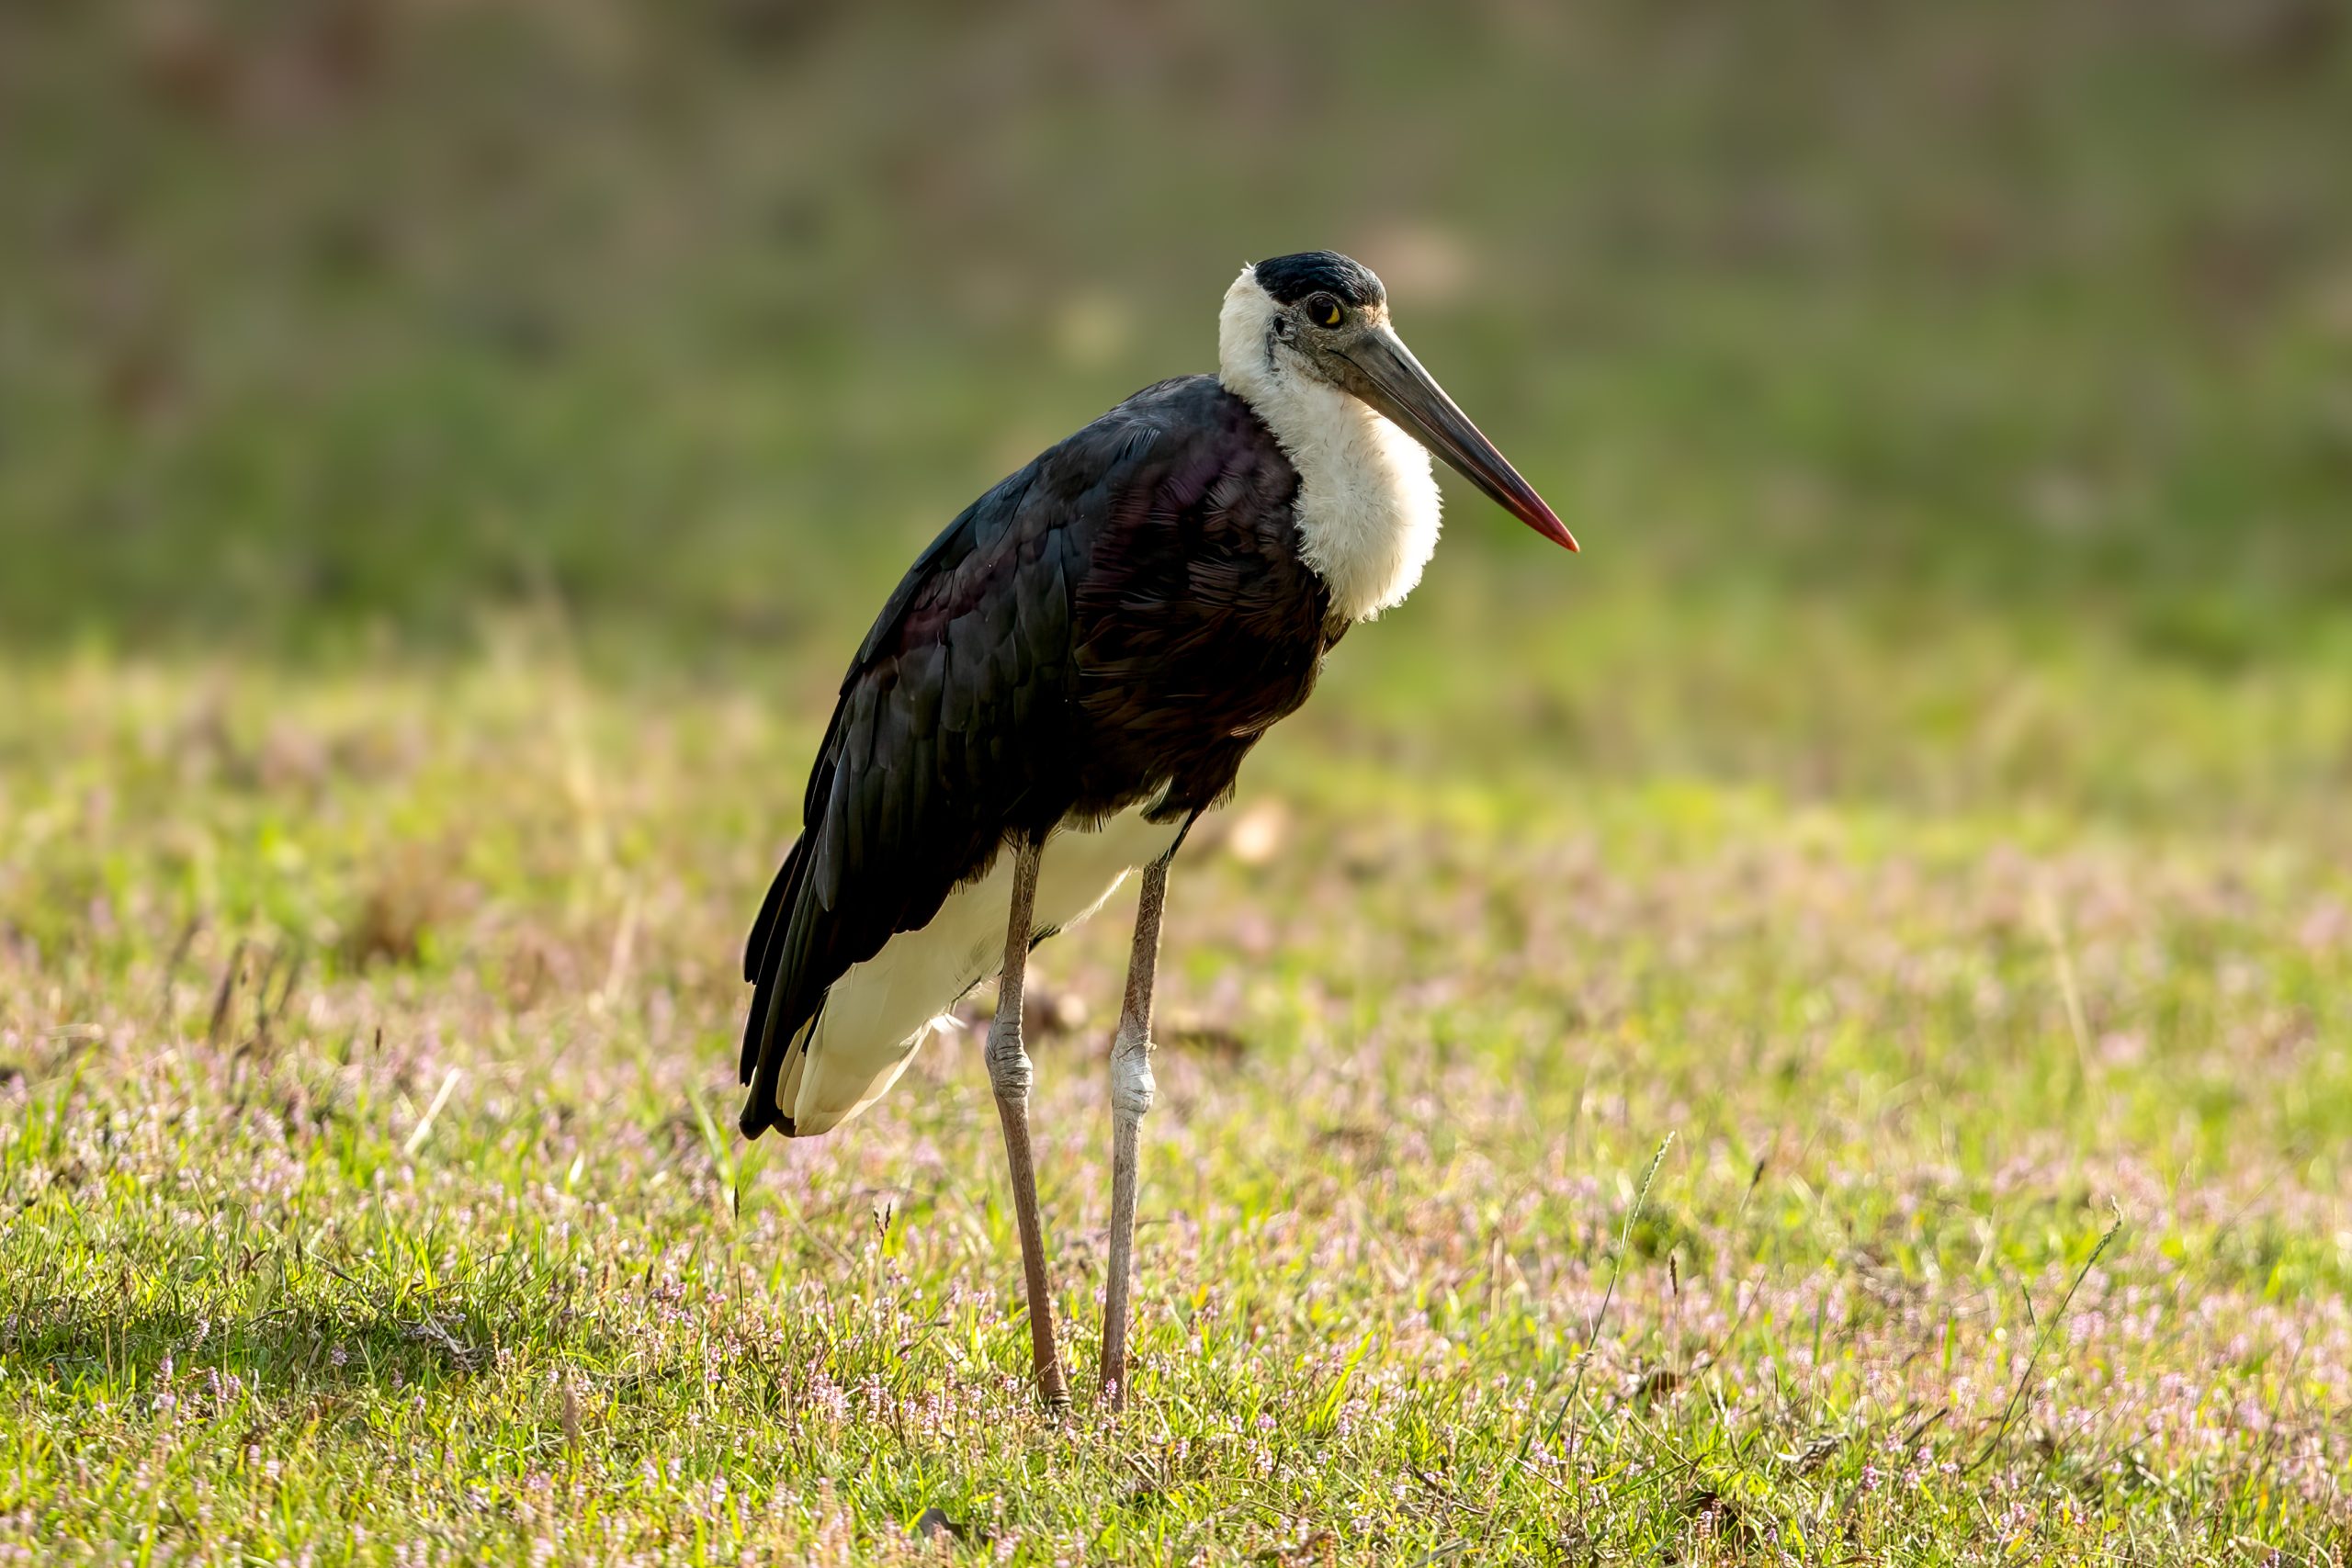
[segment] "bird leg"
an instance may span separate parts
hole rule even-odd
[[[1166,857],[1152,863],[1144,872],[1123,1009],[1111,1050],[1112,1100],[1114,1118],[1113,1199],[1099,1393],[1115,1409],[1124,1406],[1126,1389],[1126,1343],[1138,1174],[1139,1122],[1153,1103],[1156,1085],[1150,1065],[1152,1001],[1168,866]]]
[[[1021,1244],[1035,1374],[1042,1397],[1057,1412],[1067,1408],[1070,1399],[1057,1354],[1026,1109],[1034,1071],[1021,1035],[1025,964],[1031,943],[1034,907],[1043,841],[1023,837],[1016,849],[1008,928],[997,1011],[985,1053],[1005,1141]]]

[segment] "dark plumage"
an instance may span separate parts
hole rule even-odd
[[[1364,307],[1385,304],[1386,296],[1381,280],[1366,266],[1337,252],[1317,251],[1284,256],[1256,264],[1253,272],[1257,282],[1277,304],[1291,305],[1317,291],[1331,293],[1351,306]]]
[[[1164,381],[1139,392],[989,491],[929,545],[888,600],[852,663],[806,793],[802,832],[775,880],[745,950],[745,978],[757,986],[743,1040],[744,1133],[794,1129],[775,1102],[787,1048],[845,970],[874,956],[893,934],[923,928],[956,885],[984,873],[1011,832],[1043,834],[1066,818],[1097,819],[1145,803],[1153,820],[1185,820],[1229,794],[1243,757],[1265,730],[1307,698],[1323,655],[1340,635],[1324,585],[1300,558],[1291,504],[1299,476],[1251,408],[1205,375]]]

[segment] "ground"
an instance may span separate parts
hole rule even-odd
[[[2352,28],[2312,0],[1807,6],[948,7],[390,0],[242,6],[0,6],[0,1560],[216,1564],[966,1561],[1027,1563],[2342,1562],[2352,1544]],[[1074,1412],[1057,1424],[1030,1397],[1017,1250],[978,1041],[933,1051],[870,1115],[821,1141],[735,1135],[740,942],[785,845],[842,663],[903,564],[973,493],[1138,384],[1208,364],[1216,299],[1242,259],[1333,243],[1383,271],[1405,336],[1583,540],[1570,558],[1452,482],[1446,538],[1415,597],[1340,644],[1315,701],[1266,742],[1172,876],[1155,1111],[1145,1125],[1134,1397],[1113,1416],[1091,1386],[1109,1190],[1106,1051],[1131,899],[1037,953],[1035,1126]]]
[[[1040,952],[1038,1156],[1078,1410],[1057,1426],[1029,1393],[1016,1248],[977,1037],[932,1054],[865,1119],[828,1140],[743,1145],[731,1130],[739,949],[817,721],[739,690],[601,689],[558,661],[419,674],[167,671],[100,660],[12,670],[0,737],[5,949],[0,1361],[16,1550],[213,1560],[885,1557],[936,1508],[974,1561],[1578,1561],[1669,1551],[1689,1560],[2324,1560],[2346,1541],[2352,1239],[2345,1201],[2352,918],[2341,819],[2279,770],[2250,784],[2237,750],[2248,729],[2341,760],[2352,716],[2333,672],[2221,682],[2151,667],[2041,671],[1982,716],[1943,649],[1875,667],[1849,761],[1922,773],[1868,806],[1559,761],[1577,699],[1502,682],[1530,737],[1482,758],[1430,724],[1301,719],[1174,877],[1156,1111],[1146,1128],[1135,1401],[1115,1417],[1091,1400],[1108,1185],[1104,1051],[1128,901]],[[1381,711],[1483,584],[1458,584],[1344,647],[1329,699],[1342,716]],[[1782,626],[1760,685],[1833,690],[1848,656]],[[1604,690],[1652,652],[1563,633]],[[2036,779],[2030,808],[1987,809],[1983,780]],[[2089,811],[2107,785],[2138,783],[2154,797]]]

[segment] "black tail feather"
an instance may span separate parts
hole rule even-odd
[[[773,1010],[779,1003],[781,948],[790,921],[789,913],[805,874],[805,833],[793,841],[773,882],[746,943],[743,977],[756,988],[746,1020],[739,1067],[739,1080],[750,1088],[738,1124],[746,1136],[755,1138],[772,1125],[792,1136],[792,1122],[776,1104],[776,1092],[790,1039],[775,1039]]]

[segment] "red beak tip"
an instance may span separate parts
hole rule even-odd
[[[1538,531],[1573,553],[1580,553],[1579,546],[1571,532],[1548,507],[1540,507],[1536,516],[1528,519]]]

